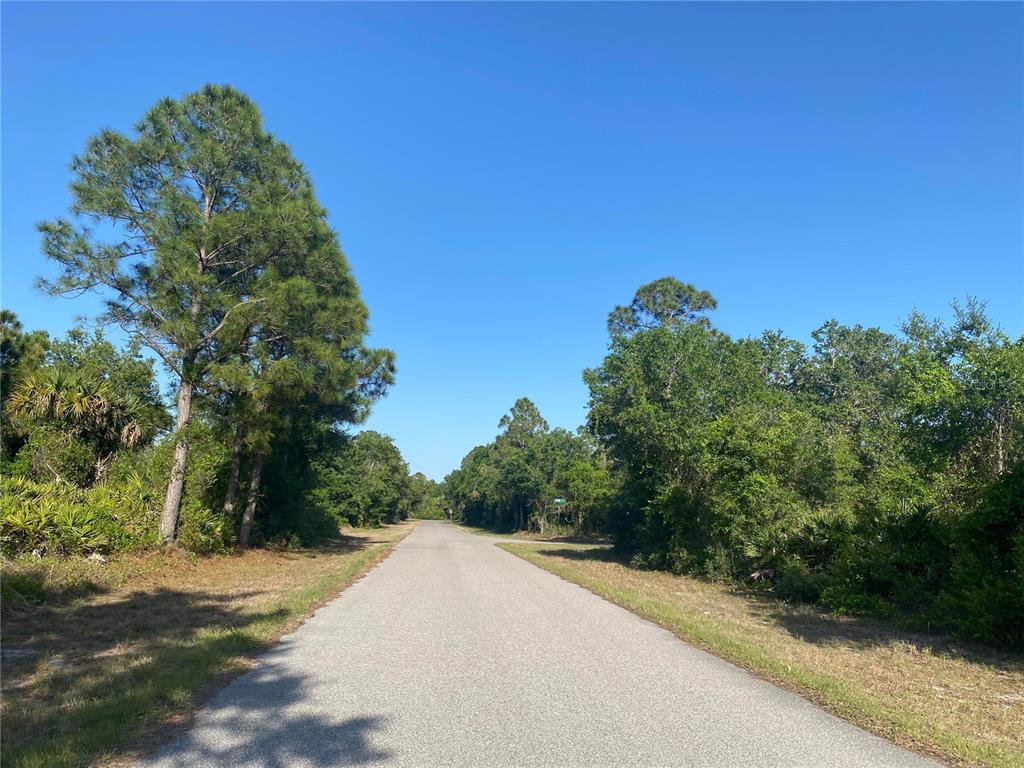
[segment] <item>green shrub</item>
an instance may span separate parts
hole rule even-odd
[[[4,476],[0,481],[0,548],[5,555],[28,552],[43,545],[46,541],[49,524],[48,519],[38,508],[36,491],[37,485],[21,477]],[[55,493],[62,489],[54,488]]]
[[[77,554],[102,550],[108,546],[108,539],[101,529],[96,513],[89,508],[87,504],[68,502],[58,507],[53,516],[49,539],[49,549],[58,551],[65,554]]]
[[[774,593],[783,600],[790,600],[804,602],[817,602],[825,585],[825,578],[823,574],[813,571],[799,557],[789,557],[780,563],[774,574]]]
[[[101,526],[97,513],[88,507],[86,492],[64,483],[37,483],[17,477],[0,480],[0,545],[6,555],[41,549],[62,554],[81,554],[107,549],[109,541]]]
[[[180,510],[177,537],[177,545],[190,552],[200,554],[208,554],[223,550],[231,545],[234,531],[220,512],[213,512],[196,499],[190,497],[184,499]]]
[[[223,550],[233,543],[234,521],[224,519],[221,508],[223,497],[222,485],[229,459],[227,446],[219,441],[211,428],[201,422],[195,422],[188,427],[190,449],[185,481],[185,492],[180,511],[176,544],[192,553],[210,553]],[[159,514],[172,462],[175,442],[173,435],[167,435],[163,440],[141,452],[119,455],[110,468],[108,482],[91,490],[106,502],[132,509],[129,514],[118,516],[113,509],[106,517],[114,522],[123,541],[117,547],[123,549],[158,545]]]
[[[95,451],[78,437],[55,429],[47,425],[33,430],[24,446],[20,449],[10,467],[11,473],[22,475],[38,482],[61,481],[83,488],[91,483],[95,474]]]
[[[55,554],[73,555],[101,551],[122,551],[141,548],[156,543],[157,502],[152,493],[147,492],[137,476],[116,483],[108,482],[89,489],[81,489],[66,483],[39,483],[19,476],[5,477],[0,480],[0,551],[9,556],[40,549]]]
[[[187,428],[189,451],[185,484],[187,496],[204,500],[212,509],[221,499],[218,484],[225,473],[229,458],[229,447],[219,441],[211,427],[199,421],[193,421]],[[170,472],[176,440],[174,434],[168,434],[153,446],[133,457],[125,457],[116,463],[116,476],[121,477],[134,472],[150,487],[160,489],[161,496],[166,487]],[[115,467],[111,468],[111,477],[115,476]]]
[[[940,598],[938,617],[957,629],[958,633],[969,638],[1011,646],[1024,646],[1024,464],[1006,474],[988,490],[973,513],[958,522],[954,533],[958,554],[954,561],[952,585]]]
[[[157,545],[159,512],[173,448],[171,439],[140,453],[119,455],[112,463],[106,480],[90,488],[82,488],[69,482],[38,481],[26,476],[6,473],[0,481],[0,552],[8,556],[40,550],[59,555],[88,554],[92,552],[130,551]],[[189,552],[206,553],[222,550],[232,543],[233,527],[217,509],[219,476],[225,464],[225,450],[202,428],[196,431],[193,455],[186,478],[186,494],[181,511],[178,544]],[[36,440],[35,447],[40,448],[53,439],[52,434]],[[21,453],[31,448],[32,439]],[[45,430],[37,430],[34,439]]]
[[[97,525],[107,538],[112,551],[136,550],[156,545],[159,541],[158,532],[159,506],[162,500],[161,495],[146,484],[138,473],[132,471],[115,480],[111,479],[86,491],[84,504],[97,515]]]

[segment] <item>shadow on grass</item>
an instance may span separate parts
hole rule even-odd
[[[456,522],[451,524],[468,532],[481,535],[507,538],[509,543],[537,544],[554,544],[558,543],[603,546],[610,546],[612,542],[609,536],[591,535],[579,533],[554,536],[545,536],[533,531],[496,529]]]
[[[913,629],[901,625],[898,620],[893,621],[867,616],[843,616],[824,613],[820,607],[807,604],[787,603],[765,596],[756,596],[751,599],[753,613],[783,630],[798,640],[817,645],[829,645],[855,650],[881,646],[910,646],[916,651],[993,667],[1008,673],[1024,674],[1024,654],[999,649],[953,638],[944,634]]]
[[[622,556],[611,547],[606,545],[597,545],[575,548],[557,548],[550,546],[537,547],[537,551],[543,555],[578,561],[594,561],[614,563],[626,566],[627,562]],[[544,544],[545,542],[524,541],[523,544]],[[595,542],[588,541],[578,543],[591,544]],[[577,543],[575,542],[557,542],[561,543]]]
[[[160,740],[171,734],[161,729],[169,722],[186,720],[193,707],[246,665],[245,659],[270,649],[273,643],[265,640],[297,613],[284,606],[262,611],[245,602],[264,593],[257,589],[213,591],[189,588],[187,575],[183,584],[92,596],[84,600],[60,600],[8,613],[3,620],[4,674],[2,733],[2,764],[6,766],[83,765],[89,757],[108,754],[143,734]],[[314,550],[280,553],[301,569],[303,559],[317,555],[354,553],[377,544],[377,537],[344,537]],[[323,735],[350,746],[369,761],[372,752],[357,749],[356,731],[367,731],[374,722],[352,723],[336,733],[337,724],[325,723]],[[315,763],[315,755],[328,746],[309,746],[305,757],[293,743],[290,752],[264,764],[281,766],[301,757]],[[317,732],[317,723],[307,717],[295,722],[277,721],[271,726]],[[279,690],[298,689],[299,681],[279,681]],[[145,752],[152,744],[129,746],[130,755]],[[232,764],[230,757],[212,764]],[[263,701],[253,701],[252,707],[265,707]]]
[[[1024,655],[964,641],[958,641],[940,633],[909,629],[898,622],[867,616],[840,616],[827,613],[821,606],[784,601],[765,591],[737,586],[720,585],[727,593],[744,601],[749,614],[770,625],[781,629],[802,642],[841,647],[854,650],[883,646],[904,645],[913,647],[918,651],[994,667],[1009,673],[1024,674]],[[610,547],[562,548],[536,547],[537,554],[580,562],[597,562],[612,563],[628,567],[626,558]]]
[[[375,537],[341,535],[324,541],[317,545],[310,546],[294,551],[295,557],[313,557],[324,554],[345,554],[354,552],[376,544],[388,543],[394,539],[387,537],[379,538]],[[365,532],[374,532],[387,530],[396,526],[386,524],[377,528],[360,529]]]
[[[61,765],[78,764],[87,756],[113,746],[141,726],[151,725],[190,705],[194,693],[230,660],[266,648],[249,629],[258,623],[283,619],[284,611],[249,614],[231,604],[246,595],[219,595],[162,588],[135,592],[122,599],[37,611],[12,625],[12,619],[6,620],[4,644],[35,651],[33,655],[5,665],[4,716],[2,722],[3,764],[12,766]]]
[[[535,541],[542,543],[546,542],[602,546],[611,546],[611,540],[606,537],[592,537],[584,535],[567,535],[557,537],[536,539],[532,540],[524,537],[524,542]]]

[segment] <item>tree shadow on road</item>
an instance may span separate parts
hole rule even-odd
[[[339,719],[308,711],[293,711],[291,707],[310,701],[311,685],[304,677],[288,669],[282,658],[289,645],[286,641],[263,658],[258,667],[215,696],[197,718],[193,729],[166,745],[152,761],[143,761],[143,766],[152,764],[161,768],[192,768],[196,766],[259,766],[267,768],[285,768],[297,765],[317,767],[370,765],[391,759],[391,753],[372,744],[372,735],[384,728],[387,719],[381,715],[366,715]]]

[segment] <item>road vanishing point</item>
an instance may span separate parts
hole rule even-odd
[[[444,522],[423,522],[379,565],[260,658],[255,667],[217,693],[198,714],[191,728],[140,765],[167,768],[206,766],[632,766],[685,766],[689,768],[831,768],[935,768],[939,763],[893,745],[827,713],[807,701],[679,640],[673,634],[496,547],[495,538],[473,535]]]

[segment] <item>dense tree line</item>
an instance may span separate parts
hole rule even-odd
[[[814,332],[810,348],[775,331],[752,339],[733,339],[710,323],[714,297],[669,277],[642,287],[629,305],[615,308],[609,317],[610,347],[602,365],[583,373],[591,394],[587,428],[596,456],[608,457],[614,494],[601,521],[633,564],[762,586],[785,598],[818,601],[839,610],[899,615],[991,642],[1024,644],[1024,339],[1012,340],[992,325],[978,302],[957,305],[950,325],[911,314],[897,334],[830,321]],[[509,509],[510,500],[523,499],[535,515],[546,495],[502,494],[492,489],[532,487],[521,480],[554,465],[549,457],[525,456],[520,463],[500,463],[497,443],[474,450],[445,484],[449,497],[466,518],[484,525],[523,528],[532,518]]]
[[[318,483],[313,495],[317,503],[354,526],[391,523],[410,518],[441,518],[439,486],[421,473],[410,475],[407,464],[390,438],[374,431],[365,431],[353,436],[339,435],[337,448],[320,456],[313,466],[318,478]]]
[[[528,398],[520,398],[499,423],[500,433],[492,443],[474,448],[465,458],[460,467],[445,479],[444,488],[447,501],[454,513],[469,524],[506,531],[534,528],[544,533],[553,528],[577,531],[593,531],[604,527],[608,503],[612,496],[613,480],[606,456],[592,437],[585,432],[574,434],[562,429],[551,430],[535,405]]]
[[[62,535],[57,520],[86,522],[108,543],[135,525],[135,543],[176,543],[198,550],[250,544],[254,536],[310,539],[336,531],[338,521],[367,525],[403,518],[416,506],[408,469],[389,440],[373,433],[350,438],[345,427],[364,422],[371,406],[394,381],[393,353],[365,346],[368,313],[346,259],[305,171],[287,147],[264,129],[258,108],[231,87],[207,86],[179,100],[160,100],[138,123],[132,136],[104,129],[72,163],[70,216],[40,224],[43,253],[60,267],[56,279],[39,281],[54,296],[98,292],[106,306],[99,323],[118,327],[130,341],[124,349],[77,329],[59,342],[40,332],[25,333],[11,313],[4,313],[2,380],[5,473],[3,543],[8,551],[55,542]],[[383,463],[371,472],[375,485],[393,487],[402,499],[371,497],[386,506],[372,512],[338,495],[352,490],[351,477],[369,452]],[[93,502],[113,486],[148,489],[121,511]],[[150,349],[169,376],[174,390],[173,419],[161,399],[152,363],[141,356]],[[152,523],[157,496],[161,496],[158,524]]]

